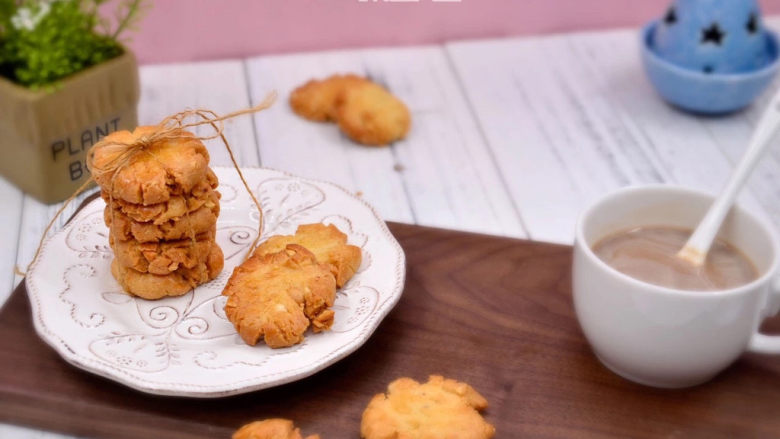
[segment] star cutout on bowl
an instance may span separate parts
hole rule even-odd
[[[756,34],[758,31],[759,26],[757,14],[755,13],[751,13],[749,17],[749,19],[746,25],[746,28],[749,34]]]
[[[676,11],[674,7],[670,7],[665,16],[663,22],[667,25],[671,25],[677,22],[677,18]]]
[[[701,44],[711,43],[719,46],[722,45],[723,40],[726,35],[725,33],[715,21],[710,26],[702,30]]]

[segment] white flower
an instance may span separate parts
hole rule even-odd
[[[41,2],[37,12],[34,15],[29,7],[22,7],[17,10],[15,15],[11,19],[12,26],[18,30],[22,30],[22,29],[30,31],[34,30],[42,19],[50,12],[50,2],[48,1]]]

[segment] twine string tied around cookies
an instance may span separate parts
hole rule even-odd
[[[87,189],[97,176],[110,175],[112,188],[109,192],[109,204],[113,209],[113,184],[120,170],[131,163],[138,154],[149,154],[155,156],[148,148],[158,142],[188,138],[205,141],[219,138],[227,151],[231,161],[239,176],[244,187],[258,210],[259,215],[257,235],[249,248],[246,257],[252,254],[261,238],[263,227],[263,215],[261,205],[249,186],[235,158],[234,152],[224,134],[224,122],[235,117],[259,112],[270,107],[276,99],[276,93],[272,92],[258,105],[220,116],[212,110],[204,109],[190,109],[166,117],[157,125],[157,129],[130,142],[107,141],[106,138],[95,144],[87,153],[87,166],[91,173],[90,177],[65,201],[45,228],[33,257],[27,268],[27,272],[39,256],[46,237],[56,221],[72,201]],[[114,149],[113,159],[100,168],[94,167],[93,158],[96,148],[107,148]],[[205,125],[210,126],[214,131],[208,135],[191,135],[184,130]],[[191,221],[188,221],[190,229],[190,238],[194,245],[195,237]],[[15,271],[20,275],[27,274],[15,267]],[[199,119],[194,121],[186,121],[195,117]]]

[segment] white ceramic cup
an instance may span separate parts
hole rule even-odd
[[[683,188],[670,186],[628,187],[602,198],[585,211],[577,224],[573,268],[573,294],[577,317],[587,339],[601,362],[611,370],[630,380],[650,386],[673,388],[692,386],[707,381],[732,363],[745,351],[780,355],[780,337],[758,334],[758,328],[763,319],[777,313],[780,306],[780,282],[777,240],[771,228],[764,220],[736,206],[730,213],[718,235],[744,252],[754,263],[760,274],[757,280],[737,288],[711,292],[684,291],[649,284],[624,275],[603,262],[592,250],[592,246],[607,235],[640,226],[665,226],[694,228],[714,199],[711,195]]]

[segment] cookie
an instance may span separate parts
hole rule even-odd
[[[138,222],[150,222],[156,225],[160,225],[172,220],[176,220],[183,217],[187,214],[203,207],[212,208],[219,208],[218,206],[221,195],[218,191],[210,190],[202,196],[183,197],[179,196],[171,198],[168,202],[145,206],[141,205],[114,200],[111,204],[107,201],[112,207],[118,209],[132,220]]]
[[[211,203],[216,203],[221,198],[221,194],[215,190],[218,186],[219,182],[215,173],[209,168],[206,173],[206,179],[196,184],[188,194],[172,196],[165,202],[144,205],[126,201],[120,198],[111,198],[109,193],[105,188],[101,192],[101,196],[105,202],[115,208],[119,209],[136,221],[142,222],[155,221],[159,223],[181,216],[187,211],[192,211]]]
[[[330,307],[335,303],[336,281],[328,266],[319,263],[310,251],[299,245],[289,244],[282,251],[262,255],[256,253],[235,269],[223,292],[228,297],[225,307],[226,314],[246,344],[255,345],[261,337],[270,348],[288,347],[303,341],[304,333],[310,324],[315,332],[329,329],[333,322],[334,312]]]
[[[192,234],[197,235],[208,232],[215,226],[219,213],[219,203],[209,203],[210,207],[204,206],[193,211],[156,225],[153,221],[145,222],[135,221],[118,208],[111,209],[108,205],[104,210],[104,221],[111,228],[113,236],[122,241],[134,240],[141,243],[186,239]]]
[[[303,439],[299,429],[294,427],[293,421],[276,418],[261,421],[257,421],[244,425],[232,435],[232,439]],[[306,437],[305,439],[320,439],[319,435],[314,434]]]
[[[427,383],[421,384],[411,378],[400,378],[389,384],[387,394],[377,394],[369,403],[362,416],[361,427],[361,437],[365,439],[423,438],[483,439],[492,438],[496,429],[484,420],[479,412],[487,407],[487,401],[468,384],[432,375]]]
[[[131,156],[130,160],[115,172],[99,172],[114,166],[120,158],[120,151],[126,150],[111,144],[113,142],[132,143],[160,128],[153,126],[140,126],[131,133],[127,131],[119,131],[112,133],[102,140],[92,151],[91,171],[97,183],[105,190],[110,191],[112,196],[127,202],[146,205],[167,202],[172,196],[189,194],[198,183],[206,180],[209,160],[209,154],[202,142],[189,132],[178,130],[176,138],[158,141],[144,147],[143,151]]]
[[[197,286],[216,278],[223,268],[224,263],[223,254],[220,248],[216,243],[212,243],[212,248],[205,262],[190,269],[182,268],[166,275],[159,275],[139,272],[130,268],[125,267],[114,259],[111,265],[111,270],[113,275],[125,292],[145,299],[154,300],[169,296],[179,296],[185,294]]]
[[[216,232],[216,225],[210,231],[194,237],[194,241],[189,238],[180,240],[142,243],[132,240],[126,241],[114,240],[113,235],[109,235],[109,243],[113,250],[117,262],[125,267],[130,268],[138,272],[165,275],[182,268],[193,268],[206,261],[211,251]]]
[[[361,263],[362,255],[359,247],[347,244],[347,236],[333,225],[326,225],[319,223],[298,226],[295,235],[271,236],[255,250],[255,254],[261,255],[278,252],[285,248],[289,244],[297,244],[303,246],[314,254],[318,262],[325,264],[329,267],[336,279],[337,287],[341,287],[355,274]]]
[[[300,116],[313,121],[331,121],[336,119],[336,107],[341,95],[346,87],[350,87],[354,84],[368,82],[364,78],[351,74],[344,75],[335,75],[323,80],[311,80],[291,92],[289,103],[294,112]]]
[[[411,122],[410,114],[405,104],[379,85],[371,82],[358,83],[344,89],[337,104],[336,120],[341,130],[354,141],[367,145],[379,146],[388,144],[401,139],[408,133]]]

